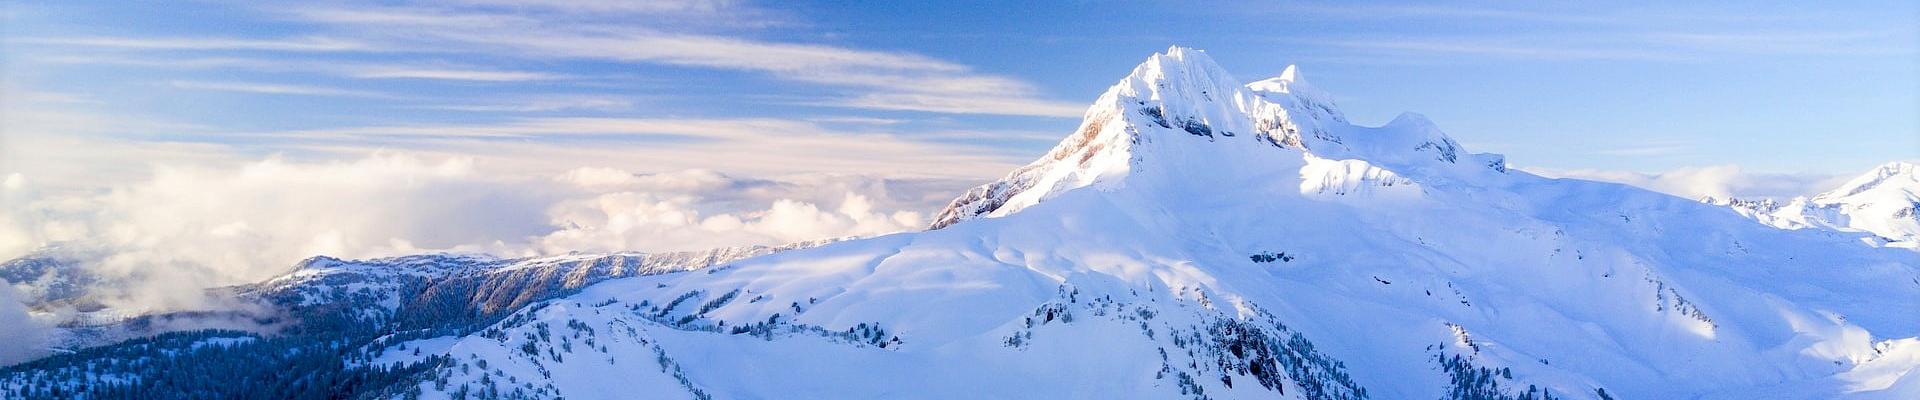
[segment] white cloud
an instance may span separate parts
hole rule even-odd
[[[248,57],[221,56],[217,57],[180,57],[150,53],[114,53],[110,55],[56,55],[34,58],[32,62],[62,65],[113,65],[152,68],[185,69],[242,69],[278,72],[298,71],[319,73],[359,79],[415,79],[494,82],[537,81],[567,79],[572,77],[563,74],[529,71],[502,70],[433,63],[386,63],[344,62],[321,59],[285,60],[270,56]]]
[[[427,109],[474,112],[541,112],[571,110],[615,111],[630,109],[635,105],[632,100],[617,96],[563,95],[559,96],[532,96],[512,101],[500,101],[489,103],[432,105],[420,107]]]
[[[1039,99],[1037,87],[1018,80],[974,71],[968,66],[917,54],[857,49],[825,45],[764,41],[735,36],[683,32],[657,18],[645,19],[653,22],[642,26],[633,20],[599,21],[564,16],[571,12],[595,9],[594,4],[515,2],[519,7],[499,8],[310,8],[293,11],[295,18],[330,25],[350,34],[374,35],[399,48],[480,53],[533,59],[583,59],[707,68],[762,73],[781,79],[853,89],[857,94],[819,103],[848,107],[972,114],[994,114],[1078,117],[1080,104]],[[726,6],[703,4],[695,6],[674,6],[667,9],[684,11]],[[731,16],[733,10],[723,13],[701,13],[710,16]],[[542,11],[564,11],[562,16],[546,15]],[[621,10],[647,12],[670,10]]]
[[[544,195],[514,188],[475,171],[470,160],[454,159],[432,162],[398,154],[377,154],[355,161],[303,164],[272,158],[235,169],[196,167],[160,167],[149,181],[118,188],[97,199],[101,208],[93,230],[108,244],[120,250],[127,268],[146,268],[139,264],[159,259],[219,270],[212,274],[235,281],[205,283],[224,284],[264,278],[286,267],[291,261],[318,254],[362,257],[415,251],[415,247],[452,248],[464,245],[483,245],[497,239],[536,234],[544,227],[539,215]]]
[[[1527,167],[1521,169],[1544,176],[1593,180],[1626,184],[1696,200],[1704,196],[1754,198],[1785,198],[1810,195],[1837,187],[1847,175],[1758,173],[1747,171],[1734,164],[1702,167],[1687,167],[1656,173],[1647,173],[1613,170],[1584,169],[1562,170]]]
[[[924,215],[943,205],[950,196],[972,182],[948,180],[907,180],[848,175],[810,174],[767,179],[738,178],[709,170],[690,170],[667,173],[637,174],[609,168],[579,168],[561,176],[560,180],[580,187],[610,191],[591,197],[563,202],[551,211],[552,225],[566,227],[539,240],[543,251],[642,249],[686,250],[745,244],[767,245],[826,238],[873,235],[924,228]]]
[[[427,79],[501,82],[563,79],[563,75],[538,72],[475,70],[432,68],[374,67],[351,72],[352,76],[359,78],[390,79]]]
[[[922,213],[912,211],[880,212],[872,208],[871,200],[859,194],[846,194],[835,208],[825,209],[813,202],[779,198],[764,209],[724,213],[703,213],[698,210],[700,198],[684,196],[664,197],[652,193],[618,192],[562,204],[553,211],[553,223],[568,227],[544,236],[540,241],[541,251],[551,253],[570,251],[609,251],[623,249],[691,250],[745,244],[769,245],[826,238],[873,235],[924,228]]]
[[[900,119],[856,116],[827,116],[825,117],[816,117],[807,119],[810,121],[820,123],[843,124],[865,125],[876,126],[895,125],[904,123],[909,121]]]
[[[962,114],[979,114],[1057,117],[1077,117],[1083,114],[1087,107],[1068,103],[1015,98],[994,98],[989,96],[967,97],[950,97],[942,94],[883,93],[866,95],[836,103],[843,106],[868,109],[922,111]]]
[[[47,349],[49,326],[45,320],[35,317],[21,301],[21,297],[12,284],[4,280],[0,280],[0,327],[5,327],[0,332],[0,367],[6,366],[33,359],[45,354]]]
[[[372,46],[359,42],[323,37],[268,39],[227,38],[213,37],[187,38],[138,38],[116,37],[47,37],[19,39],[21,43],[69,46],[148,50],[251,50],[274,51],[312,52],[364,51],[375,50]]]
[[[173,87],[183,89],[285,95],[328,96],[356,97],[393,97],[383,93],[318,86],[268,83],[242,82],[176,81],[168,82]]]
[[[626,2],[563,2],[536,0],[477,0],[402,7],[368,4],[261,10],[309,25],[328,36],[265,39],[247,38],[37,37],[18,41],[34,46],[35,60],[113,64],[168,68],[233,68],[310,71],[366,79],[425,79],[510,82],[563,79],[569,74],[544,71],[517,71],[472,67],[437,67],[413,65],[371,65],[328,56],[290,62],[275,54],[167,60],[156,51],[375,52],[394,57],[462,55],[554,61],[584,60],[715,69],[763,74],[776,79],[831,87],[809,103],[839,107],[963,114],[995,114],[1072,118],[1080,115],[1081,104],[1044,99],[1038,87],[1017,79],[973,70],[970,66],[913,53],[756,39],[734,32],[715,32],[717,27],[758,27],[779,19],[767,11],[722,1]],[[278,94],[380,97],[368,92],[273,83],[191,82],[174,84],[184,88]],[[74,53],[69,47],[119,51]]]
[[[439,251],[477,251],[509,256],[580,251],[660,251],[748,245],[772,245],[823,238],[870,235],[922,228],[924,214],[971,181],[891,179],[852,175],[805,174],[770,178],[739,178],[707,170],[641,174],[610,168],[579,168],[566,173],[541,176],[518,173],[511,167],[484,169],[472,158],[434,158],[399,152],[378,152],[352,161],[302,162],[280,157],[238,164],[220,163],[156,166],[149,178],[113,186],[103,193],[40,193],[22,173],[5,178],[3,199],[9,206],[0,215],[0,257],[12,258],[45,244],[70,243],[102,250],[86,267],[110,281],[136,283],[105,294],[107,304],[127,312],[200,308],[212,303],[197,289],[262,280],[284,272],[296,261],[316,255],[361,258]]]
[[[1458,55],[1515,59],[1562,60],[1621,60],[1676,61],[1698,58],[1699,54],[1683,52],[1664,52],[1636,43],[1594,43],[1584,40],[1563,40],[1539,37],[1516,38],[1507,36],[1497,37],[1450,37],[1429,36],[1420,38],[1408,37],[1380,37],[1300,40],[1305,43],[1339,47],[1369,53],[1402,56]]]
[[[260,133],[256,135],[302,140],[351,143],[353,148],[374,144],[489,158],[488,162],[538,164],[550,168],[555,160],[580,161],[585,164],[651,171],[725,167],[725,172],[755,175],[780,175],[805,172],[866,173],[885,171],[894,176],[919,177],[974,178],[998,175],[1017,166],[1022,156],[1011,155],[1005,150],[973,145],[933,143],[884,130],[874,131],[831,129],[810,121],[758,118],[736,119],[685,119],[547,117],[523,118],[488,124],[428,124],[355,127]],[[617,138],[622,140],[602,146],[583,146],[576,142],[505,139],[566,138]]]
[[[597,13],[680,14],[705,14],[738,9],[734,1],[718,0],[663,0],[641,1],[599,0],[452,0],[445,2],[460,4],[537,8],[568,12]]]
[[[543,208],[552,202],[546,193],[521,187],[475,172],[470,160],[454,159],[432,162],[400,154],[376,154],[360,160],[322,163],[298,163],[276,158],[240,165],[157,166],[148,180],[113,187],[103,194],[48,195],[25,199],[11,199],[4,232],[25,233],[32,245],[70,241],[106,249],[104,258],[88,266],[99,274],[143,283],[108,299],[110,304],[129,311],[186,308],[202,305],[200,293],[192,289],[255,281],[279,274],[300,258],[323,254],[363,257],[409,253],[429,249],[487,250],[500,239],[515,239],[547,232]]]
[[[1289,39],[1285,41],[1341,48],[1360,53],[1404,57],[1427,56],[1467,56],[1533,60],[1626,60],[1672,62],[1688,62],[1746,56],[1897,56],[1915,54],[1917,47],[1902,38],[1912,35],[1912,30],[1776,31],[1701,30],[1677,24],[1675,28],[1653,28],[1633,29],[1622,32],[1607,31],[1519,36],[1508,35],[1427,35],[1416,37],[1359,36]]]
[[[30,222],[26,220],[28,216],[24,214],[24,207],[19,207],[29,198],[26,179],[23,174],[17,172],[8,174],[4,186],[0,188],[0,204],[8,205],[0,213],[0,260],[12,259],[30,251],[39,245],[38,240],[44,236],[26,227]]]
[[[603,167],[582,167],[567,172],[559,177],[560,181],[587,188],[595,188],[616,187],[632,185],[639,181],[639,176],[625,170]]]
[[[1813,56],[1850,55],[1861,56],[1910,55],[1916,53],[1912,24],[1884,24],[1891,21],[1862,20],[1839,9],[1798,10],[1784,13],[1749,7],[1688,6],[1651,8],[1629,7],[1530,7],[1526,4],[1465,6],[1322,4],[1288,2],[1245,6],[1247,12],[1296,18],[1301,15],[1373,22],[1381,20],[1426,20],[1429,34],[1412,37],[1330,37],[1306,42],[1402,56],[1433,55],[1462,55],[1516,59],[1689,61],[1741,55],[1784,56]],[[1540,25],[1554,27],[1531,35],[1481,35],[1486,22]],[[1835,25],[1827,21],[1846,21]]]
[[[556,117],[552,118],[526,118],[495,123],[475,124],[424,124],[317,129],[268,133],[276,136],[315,138],[329,137],[342,138],[404,137],[413,136],[492,138],[522,138],[552,135],[584,135],[637,134],[698,136],[718,138],[743,138],[774,133],[819,134],[824,132],[814,125],[801,121],[762,118],[732,119],[602,118],[598,117]]]

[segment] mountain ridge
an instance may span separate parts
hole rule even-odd
[[[1853,233],[1864,233],[1871,236],[1863,239],[1874,245],[1906,248],[1920,250],[1920,165],[1902,161],[1893,161],[1876,167],[1830,190],[1809,196],[1798,196],[1782,202],[1771,199],[1752,199],[1703,197],[1702,202],[1729,208],[1741,215],[1770,226],[1790,230],[1809,229]]]

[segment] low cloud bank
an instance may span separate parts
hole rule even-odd
[[[923,228],[925,215],[972,182],[823,174],[746,178],[705,170],[640,173],[608,168],[580,168],[555,176],[532,176],[489,170],[468,158],[426,158],[406,153],[379,152],[354,160],[304,163],[277,157],[235,165],[158,165],[148,178],[87,193],[37,191],[33,177],[14,173],[0,181],[0,199],[9,204],[0,214],[0,260],[14,259],[50,245],[83,248],[93,256],[79,265],[105,282],[120,282],[95,295],[102,303],[126,314],[220,307],[200,289],[264,280],[288,271],[298,260],[317,255],[364,258],[438,251],[481,252],[504,256],[526,256],[572,252],[691,250],[725,246],[770,245],[825,238],[875,235]],[[10,284],[0,295],[0,323],[10,344],[45,342],[40,330],[11,328],[34,318]],[[21,353],[19,349],[0,348],[0,362]]]
[[[1708,196],[1719,198],[1735,197],[1746,198],[1774,198],[1779,199],[1811,195],[1834,188],[1843,183],[1851,175],[1762,173],[1747,171],[1735,165],[1688,167],[1654,173],[1612,170],[1582,169],[1563,170],[1539,168],[1521,168],[1527,171],[1544,176],[1560,178],[1571,178],[1621,183],[1692,199]]]
[[[48,322],[34,316],[21,301],[21,297],[12,284],[0,278],[0,366],[11,365],[42,356],[47,352],[46,345],[49,327]]]

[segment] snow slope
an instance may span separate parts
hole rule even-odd
[[[1920,398],[1920,253],[1864,246],[1847,237],[1768,228],[1719,207],[1617,184],[1540,177],[1509,169],[1500,155],[1471,153],[1418,114],[1406,114],[1379,128],[1351,125],[1327,95],[1311,86],[1292,68],[1279,77],[1243,85],[1200,51],[1176,47],[1151,57],[1094,102],[1080,127],[1041,159],[958,197],[929,229],[762,256],[707,270],[610,280],[566,298],[534,304],[475,335],[418,343],[411,348],[443,349],[450,360],[415,387],[428,398],[509,395],[555,398],[1499,398]]]
[[[480,255],[430,254],[363,260],[314,257],[299,263],[283,276],[256,283],[209,290],[207,294],[234,304],[227,307],[64,321],[55,332],[58,354],[16,365],[0,366],[0,398],[140,398],[189,396],[196,398],[379,398],[402,382],[418,382],[415,373],[444,363],[444,349],[458,338],[481,330],[530,305],[577,293],[580,289],[609,279],[693,271],[747,258],[830,243],[835,239],[775,246],[745,246],[686,252],[585,254],[509,259]],[[0,275],[30,277],[26,282],[86,283],[59,288],[74,295],[51,296],[33,307],[59,308],[118,289],[110,283],[89,279],[87,258],[60,248],[50,248],[29,257],[0,265]],[[119,314],[109,307],[88,314]]]
[[[1844,232],[1864,232],[1876,236],[1866,241],[1878,245],[1920,249],[1920,165],[1904,162],[1891,162],[1873,169],[1835,189],[1810,197],[1796,197],[1783,204],[1770,199],[1754,200],[1705,198],[1703,202],[1730,207],[1738,213],[1768,225],[1784,229],[1820,229]]]

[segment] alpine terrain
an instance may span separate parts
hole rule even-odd
[[[1740,214],[1772,226],[1785,229],[1818,229],[1846,232],[1862,232],[1872,235],[1863,239],[1869,244],[1920,249],[1920,165],[1903,162],[1892,162],[1880,166],[1832,190],[1810,197],[1796,197],[1783,204],[1770,199],[1751,200],[1731,198],[1727,199],[1705,198],[1704,202],[1730,207]]]
[[[287,379],[285,391],[371,398],[762,399],[937,398],[1430,399],[1920,399],[1920,251],[1862,244],[1857,235],[1772,227],[1839,226],[1912,242],[1915,168],[1896,164],[1797,205],[1729,208],[1617,184],[1541,177],[1509,168],[1502,155],[1472,152],[1420,114],[1404,114],[1379,127],[1356,125],[1297,69],[1245,85],[1199,50],[1174,47],[1139,64],[1088,108],[1079,127],[1040,159],[960,195],[924,230],[635,271],[635,260],[581,255],[550,259],[502,260],[441,255],[355,262],[317,257],[283,278],[237,289],[283,309],[350,302],[375,307],[305,308],[328,319],[290,318],[280,334],[203,330],[163,335],[48,358],[6,369],[0,393],[27,398],[106,387],[97,397],[166,393],[157,374],[123,368],[134,354],[154,366],[199,365],[180,353],[227,361],[251,343],[268,353],[325,354],[326,377]],[[300,365],[260,363],[267,375],[298,375]],[[360,332],[346,339],[298,334],[318,330]],[[1861,217],[1904,213],[1907,219],[1878,220]],[[348,325],[323,329],[309,320]],[[593,274],[588,267],[631,272]]]

